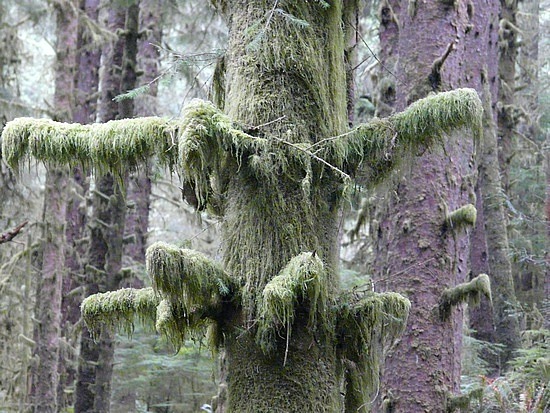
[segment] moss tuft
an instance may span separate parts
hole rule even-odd
[[[223,300],[238,300],[239,288],[219,265],[211,261],[204,255],[195,251],[180,248],[161,242],[157,242],[148,248],[146,256],[147,270],[153,281],[153,287],[162,299],[159,305],[156,322],[157,330],[167,336],[177,348],[183,343],[188,332],[203,335],[209,325],[216,322]],[[220,341],[212,339],[211,343]],[[215,327],[210,331],[218,331]]]
[[[448,214],[445,221],[445,227],[456,231],[462,228],[475,226],[476,221],[477,217],[477,211],[474,205],[468,204]]]
[[[379,374],[385,351],[394,344],[395,340],[401,335],[405,327],[410,308],[410,301],[398,293],[374,293],[368,292],[361,295],[355,295],[351,297],[345,295],[341,301],[341,307],[338,313],[338,323],[339,345],[343,362],[345,367],[346,385],[346,405],[347,411],[368,411],[368,403],[376,393],[379,385]]]
[[[101,325],[105,325],[111,328],[117,328],[125,332],[126,334],[131,335],[134,329],[134,321],[136,318],[146,325],[154,326],[157,315],[156,311],[159,301],[152,288],[137,289],[129,288],[92,295],[83,300],[81,307],[82,316],[93,338],[98,337]]]
[[[452,308],[458,304],[468,300],[471,305],[478,305],[482,295],[486,296],[491,301],[491,287],[490,280],[487,274],[481,274],[470,281],[445,290],[442,294],[439,305],[440,318],[444,320],[448,319],[451,313]]]
[[[322,325],[326,325],[326,316],[328,295],[326,274],[323,263],[315,253],[305,252],[293,258],[280,273],[267,283],[263,291],[261,300],[257,340],[263,351],[268,352],[274,349],[277,335],[283,336],[282,332],[286,327],[288,338],[293,323],[298,303],[302,301],[307,302],[309,315],[309,327],[315,329],[318,320]]]

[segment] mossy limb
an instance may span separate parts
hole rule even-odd
[[[81,307],[82,316],[91,333],[92,337],[98,337],[101,325],[105,325],[111,328],[117,328],[125,332],[126,334],[131,335],[134,329],[134,321],[136,318],[147,325],[154,326],[157,315],[156,311],[159,301],[152,288],[137,289],[131,288],[120,289],[120,290],[103,293],[95,294],[88,297],[82,302]]]
[[[286,328],[288,336],[295,316],[296,307],[301,300],[306,301],[309,308],[309,326],[315,329],[317,321],[326,324],[326,315],[328,295],[326,275],[322,260],[315,253],[305,252],[293,258],[283,269],[279,274],[266,284],[262,294],[257,337],[262,350],[269,353],[275,346],[275,336]]]
[[[379,385],[380,366],[383,361],[384,353],[402,333],[405,327],[410,308],[410,301],[398,293],[368,293],[350,296],[346,293],[341,299],[340,308],[338,312],[338,327],[339,343],[342,359],[346,368],[346,406],[349,411],[367,411],[368,403],[376,392]]]
[[[442,138],[444,133],[463,127],[471,127],[477,139],[481,136],[482,105],[475,89],[459,89],[453,91],[436,94],[414,102],[405,111],[383,119],[376,118],[366,124],[362,124],[341,136],[330,138],[313,145],[309,149],[316,148],[316,153],[320,153],[322,157],[339,168],[353,172],[360,167],[364,168],[368,180],[365,184],[370,187],[379,182],[398,166],[401,161],[415,153],[419,148],[426,149]]]
[[[491,285],[489,277],[487,274],[481,274],[467,282],[463,283],[451,288],[444,290],[441,297],[439,305],[440,318],[444,320],[448,319],[451,313],[452,308],[460,303],[468,301],[471,305],[475,305],[479,304],[482,295],[486,296],[491,301]]]
[[[238,292],[233,280],[225,273],[221,266],[207,258],[204,254],[192,250],[180,248],[162,242],[158,242],[148,247],[146,255],[146,262],[147,270],[153,281],[153,287],[162,297],[167,299],[172,303],[180,303],[186,313],[190,314],[199,307],[208,306],[224,297],[229,298],[234,298],[234,294]]]
[[[454,211],[450,212],[447,216],[445,220],[445,227],[449,229],[456,230],[454,231],[467,227],[474,227],[476,222],[477,216],[477,210],[473,204],[467,204]]]
[[[2,133],[2,156],[13,170],[19,169],[22,162],[31,157],[44,162],[62,165],[81,166],[101,172],[111,172],[121,177],[126,170],[138,167],[151,157],[157,157],[163,165],[173,168],[176,159],[175,132],[178,123],[155,117],[118,120],[100,124],[82,125],[57,122],[46,119],[18,118],[7,123]]]

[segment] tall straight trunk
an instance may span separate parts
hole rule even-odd
[[[498,57],[499,67],[498,73],[499,81],[497,115],[499,154],[499,158],[502,188],[505,194],[510,194],[510,164],[515,153],[514,131],[518,123],[518,112],[516,108],[516,68],[519,40],[519,35],[517,27],[518,0],[501,0],[499,32],[499,42],[500,48]]]
[[[35,412],[56,412],[58,408],[59,360],[62,314],[62,287],[65,274],[65,254],[66,250],[65,225],[67,206],[67,195],[68,175],[64,168],[58,168],[53,163],[48,166],[46,174],[46,188],[44,198],[42,270],[37,286],[37,293],[35,307],[35,317],[37,321],[34,334],[37,345],[33,352],[38,362],[33,366],[31,392]],[[72,95],[74,88],[74,77],[77,28],[77,20],[72,8],[65,8],[58,4],[55,6],[56,20],[56,69],[54,103],[58,118],[67,122],[71,117],[73,104]]]
[[[458,131],[444,138],[444,149],[435,149],[416,158],[413,167],[404,167],[398,184],[388,195],[387,206],[379,212],[378,226],[372,230],[375,237],[376,255],[374,273],[375,288],[384,291],[396,291],[406,294],[411,301],[411,311],[405,332],[393,351],[387,357],[380,387],[380,393],[374,407],[375,412],[447,412],[446,401],[459,393],[462,343],[463,310],[460,306],[453,310],[447,320],[442,318],[438,310],[443,291],[466,281],[468,273],[469,242],[468,229],[445,227],[446,214],[473,202],[473,185],[475,181],[474,146],[469,132]],[[466,7],[461,3],[433,2],[404,2],[392,7],[393,2],[383,2],[381,38],[389,62],[381,61],[385,67],[390,67],[397,61],[396,75],[398,83],[387,73],[382,80],[380,113],[386,113],[392,109],[393,94],[395,94],[395,108],[400,110],[432,91],[450,90],[461,85],[461,70],[467,46],[457,40],[465,35],[468,22]]]
[[[71,190],[68,197],[66,225],[66,237],[68,249],[66,256],[66,266],[68,273],[63,282],[62,315],[62,332],[68,347],[60,362],[60,382],[58,394],[59,409],[63,409],[74,404],[75,391],[78,372],[78,361],[76,348],[80,346],[80,335],[75,331],[80,317],[79,307],[83,297],[83,292],[78,292],[84,285],[84,275],[83,258],[86,252],[86,246],[85,242],[87,217],[86,199],[89,188],[89,178],[80,167],[74,167],[71,176]],[[76,123],[87,124],[95,120],[96,112],[99,68],[101,52],[97,46],[86,41],[85,23],[84,18],[97,23],[99,0],[80,0],[78,6],[80,11],[77,44],[75,91],[75,103],[71,119]]]
[[[90,224],[91,229],[90,242],[86,266],[87,282],[87,295],[93,294],[99,291],[109,291],[118,288],[120,280],[120,272],[122,265],[122,243],[126,210],[125,197],[112,174],[97,176],[92,202],[93,213]],[[110,411],[111,384],[114,350],[114,337],[112,332],[106,329],[102,331],[97,343],[91,340],[89,332],[83,331],[75,412],[96,412],[101,413]],[[124,49],[124,38],[120,38],[114,42],[105,46],[102,55],[103,72],[100,78],[100,100],[98,106],[98,119],[103,122],[119,118],[119,107],[113,98],[120,93],[121,77]],[[123,6],[112,5],[108,12],[106,27],[113,33],[125,30],[126,10]],[[101,5],[111,4],[106,2]]]

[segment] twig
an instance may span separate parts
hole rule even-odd
[[[12,230],[5,233],[0,236],[0,244],[4,243],[9,242],[18,235],[22,228],[28,224],[28,221],[26,221],[16,227]]]
[[[347,174],[333,165],[309,151],[283,139],[276,137],[272,137],[278,141],[294,148],[305,153],[311,157],[327,166],[332,170],[336,172],[342,176],[346,180],[350,180],[351,182],[351,177]]]

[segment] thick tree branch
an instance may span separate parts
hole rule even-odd
[[[0,236],[0,244],[12,241],[28,223],[28,221],[25,221],[17,226],[13,229],[6,232],[1,235]]]
[[[368,403],[376,392],[379,384],[379,373],[380,365],[383,360],[385,350],[391,347],[404,330],[410,309],[410,301],[398,293],[377,293],[367,292],[362,294],[358,293],[344,293],[340,299],[337,317],[337,327],[339,344],[342,359],[346,368],[346,406],[350,411],[367,412]]]

